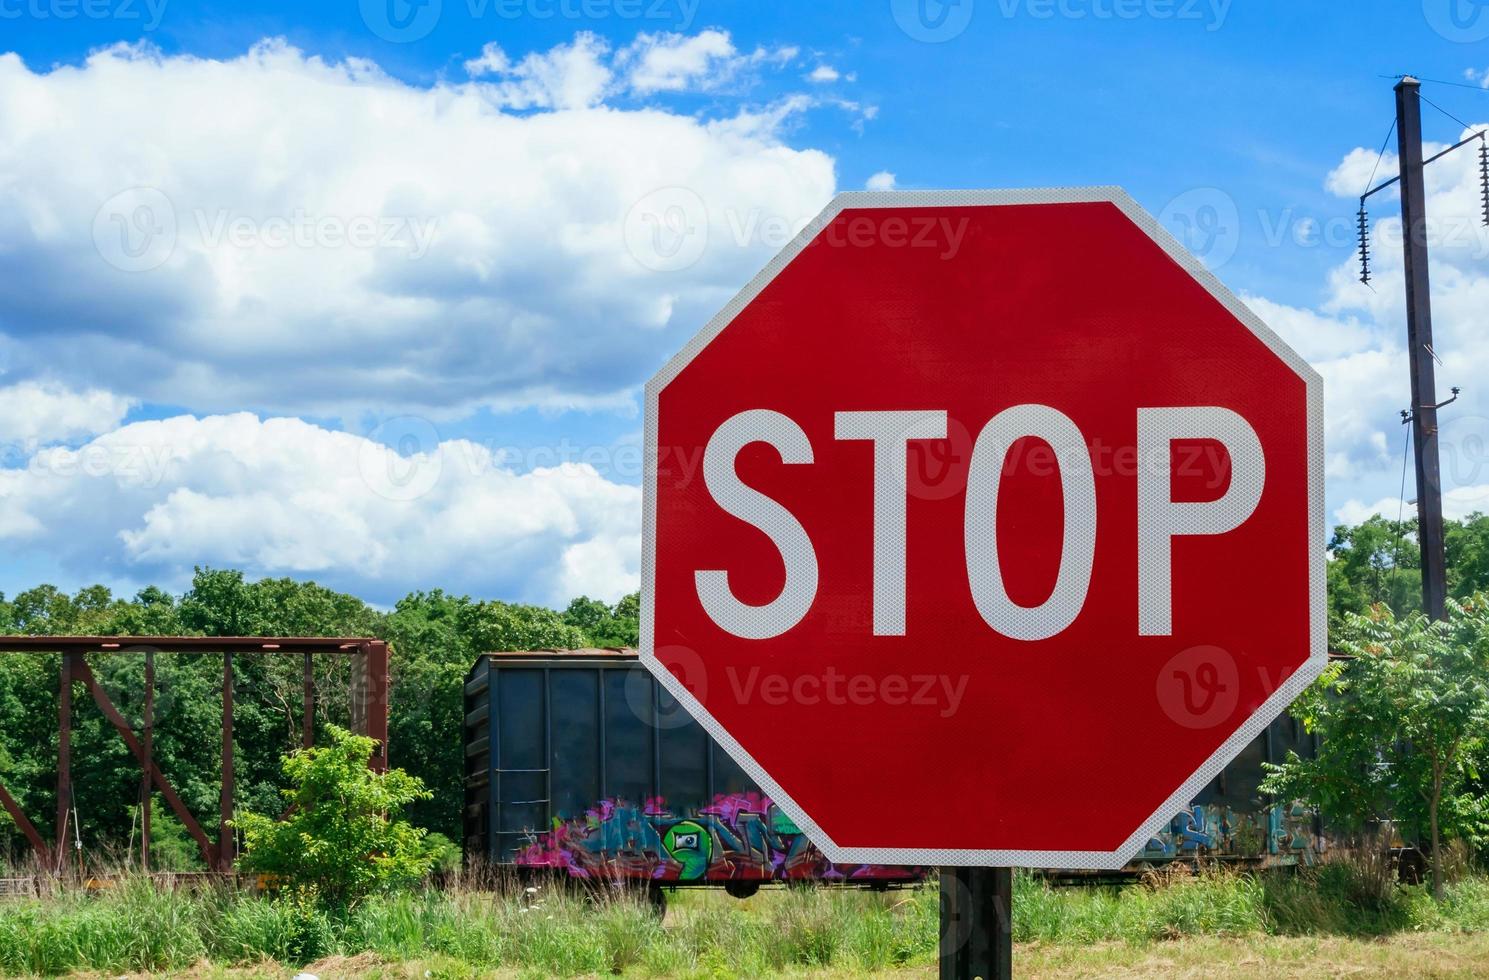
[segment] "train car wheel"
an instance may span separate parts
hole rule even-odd
[[[736,880],[732,879],[725,882],[724,889],[729,896],[742,900],[749,899],[759,892],[760,885],[759,881],[747,880]]]

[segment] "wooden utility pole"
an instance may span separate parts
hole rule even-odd
[[[1412,400],[1410,414],[1415,452],[1419,544],[1421,554],[1423,609],[1435,620],[1446,618],[1446,571],[1437,416],[1437,409],[1430,292],[1421,120],[1420,81],[1408,76],[1395,85],[1402,210],[1407,326]]]
[[[1360,199],[1359,219],[1361,283],[1370,284],[1370,241],[1366,201],[1399,182],[1401,195],[1408,344],[1412,405],[1403,415],[1411,425],[1415,451],[1419,546],[1421,554],[1423,609],[1435,620],[1446,618],[1446,568],[1437,418],[1439,410],[1457,399],[1459,388],[1447,402],[1437,402],[1434,363],[1440,361],[1433,347],[1424,167],[1478,140],[1479,144],[1484,222],[1489,227],[1489,129],[1474,132],[1428,159],[1423,159],[1420,80],[1403,75],[1395,86],[1399,175],[1367,189]]]

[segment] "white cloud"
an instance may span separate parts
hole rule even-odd
[[[1389,177],[1399,171],[1399,164],[1395,153],[1388,148],[1383,153],[1379,148],[1373,149],[1358,147],[1348,153],[1341,162],[1325,177],[1325,188],[1331,193],[1343,198],[1356,198],[1373,187],[1372,176],[1378,181],[1382,175]]]
[[[0,443],[14,443],[30,446],[90,436],[113,429],[120,423],[131,406],[130,400],[100,389],[76,391],[56,382],[32,380],[0,388]]]
[[[1384,498],[1370,505],[1358,500],[1349,500],[1335,510],[1334,515],[1336,522],[1341,524],[1354,525],[1361,523],[1373,516],[1382,516],[1394,521],[1399,516],[1403,519],[1410,519],[1414,514],[1413,510],[1405,506],[1400,498]]]
[[[760,65],[780,65],[788,63],[798,55],[798,49],[793,47],[759,48],[748,54],[742,54],[736,49],[729,32],[709,28],[695,35],[673,33],[639,34],[634,42],[619,52],[615,60],[617,67],[625,72],[625,84],[636,94],[715,89],[733,80],[747,68]]]
[[[1416,517],[1415,498],[1404,501],[1398,497],[1387,497],[1369,505],[1353,498],[1336,509],[1335,518],[1341,524],[1358,524],[1373,516],[1381,516],[1393,521],[1399,519],[1410,520]],[[1489,484],[1459,487],[1445,492],[1443,496],[1443,509],[1445,518],[1451,520],[1461,520],[1475,514],[1489,514]]]
[[[612,601],[639,588],[638,557],[642,548],[641,534],[620,534],[602,538],[595,538],[569,545],[563,550],[558,580],[560,584],[555,594],[568,598],[584,595],[603,598]]]
[[[1410,400],[1401,345],[1375,326],[1352,316],[1334,317],[1315,311],[1284,305],[1253,295],[1242,295],[1243,301],[1324,377],[1325,419],[1326,475],[1332,480],[1347,480],[1377,471],[1401,456],[1403,432],[1385,427]]]
[[[680,91],[692,87],[708,88],[729,74],[738,54],[728,32],[706,30],[693,36],[672,33],[640,35],[618,60],[630,66],[626,82],[637,92]]]
[[[1325,383],[1327,474],[1336,519],[1352,523],[1374,512],[1396,517],[1407,438],[1399,413],[1410,406],[1406,351],[1402,238],[1399,206],[1391,193],[1372,198],[1372,285],[1359,284],[1357,258],[1351,256],[1329,272],[1317,310],[1299,309],[1248,296],[1245,301],[1321,372]],[[1457,517],[1489,508],[1489,391],[1475,382],[1489,375],[1489,336],[1483,331],[1483,312],[1489,308],[1489,234],[1482,222],[1477,154],[1466,148],[1443,158],[1429,167],[1427,184],[1433,303],[1434,349],[1441,362],[1436,368],[1440,399],[1448,399],[1451,386],[1462,387],[1462,396],[1439,414],[1439,439],[1446,512]],[[1376,167],[1379,146],[1352,150],[1326,178],[1326,190],[1348,201],[1357,197],[1373,177],[1376,183],[1395,174],[1397,162],[1390,153]],[[1416,496],[1408,460],[1407,497]],[[1445,148],[1446,144],[1427,144],[1428,156]]]
[[[865,184],[865,188],[870,191],[886,191],[895,189],[897,185],[897,179],[894,173],[887,171],[880,171],[869,177]]]
[[[824,64],[818,66],[807,76],[810,81],[824,84],[838,81],[842,77],[839,71],[829,65]]]
[[[512,62],[497,42],[488,42],[483,46],[480,56],[464,61],[464,69],[472,78],[488,75],[504,75],[512,72]]]
[[[44,549],[83,576],[178,584],[195,563],[237,567],[252,573],[311,577],[375,601],[390,602],[408,591],[435,583],[455,590],[559,604],[582,592],[611,600],[638,587],[640,490],[603,479],[590,465],[568,463],[517,474],[484,446],[461,440],[431,441],[424,453],[403,457],[379,443],[291,418],[266,419],[243,413],[202,418],[188,416],[129,424],[78,447],[41,450],[22,468],[0,470],[0,537],[15,546]]]
[[[633,404],[634,388],[769,258],[773,245],[733,237],[729,216],[757,213],[803,223],[835,192],[834,162],[825,152],[788,146],[779,127],[810,104],[800,97],[720,115],[684,115],[654,105],[622,109],[600,100],[618,84],[601,40],[582,35],[550,51],[518,58],[490,46],[470,66],[474,81],[423,88],[391,78],[363,59],[331,64],[279,42],[263,42],[242,56],[218,61],[119,46],[93,53],[83,65],[30,71],[16,55],[0,55],[0,246],[8,267],[0,283],[0,361],[18,376],[49,374],[76,390],[106,387],[124,397],[206,413],[240,410],[350,418],[369,412],[458,416],[482,406],[608,407]],[[636,253],[628,227],[645,224],[644,202],[666,188],[683,188],[699,202],[706,245],[687,266],[661,272]]]
[[[609,50],[605,42],[591,33],[580,33],[571,44],[559,45],[547,52],[531,52],[515,65],[495,42],[484,45],[481,56],[465,63],[466,70],[474,78],[497,75],[502,80],[482,85],[483,94],[498,105],[513,109],[585,109],[598,104],[610,87],[613,76],[611,70],[601,62]]]
[[[1336,318],[1310,310],[1284,305],[1256,295],[1243,293],[1241,298],[1251,309],[1305,359],[1314,362],[1372,350],[1379,342],[1379,336],[1372,326],[1354,317]]]

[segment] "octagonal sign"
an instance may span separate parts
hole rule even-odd
[[[1120,189],[842,194],[648,384],[641,654],[649,669],[834,862],[1115,868],[1129,859],[1319,674],[1326,662],[1320,377]]]

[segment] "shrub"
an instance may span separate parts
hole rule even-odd
[[[354,900],[373,892],[419,881],[428,873],[436,857],[425,841],[426,832],[395,816],[407,804],[429,796],[421,781],[396,768],[385,773],[371,772],[366,763],[374,748],[373,740],[330,726],[328,745],[298,750],[284,759],[283,771],[295,788],[284,791],[292,810],[282,821],[249,812],[234,822],[244,833],[245,851],[239,862],[240,870],[271,875],[313,899],[319,896],[336,904]]]

